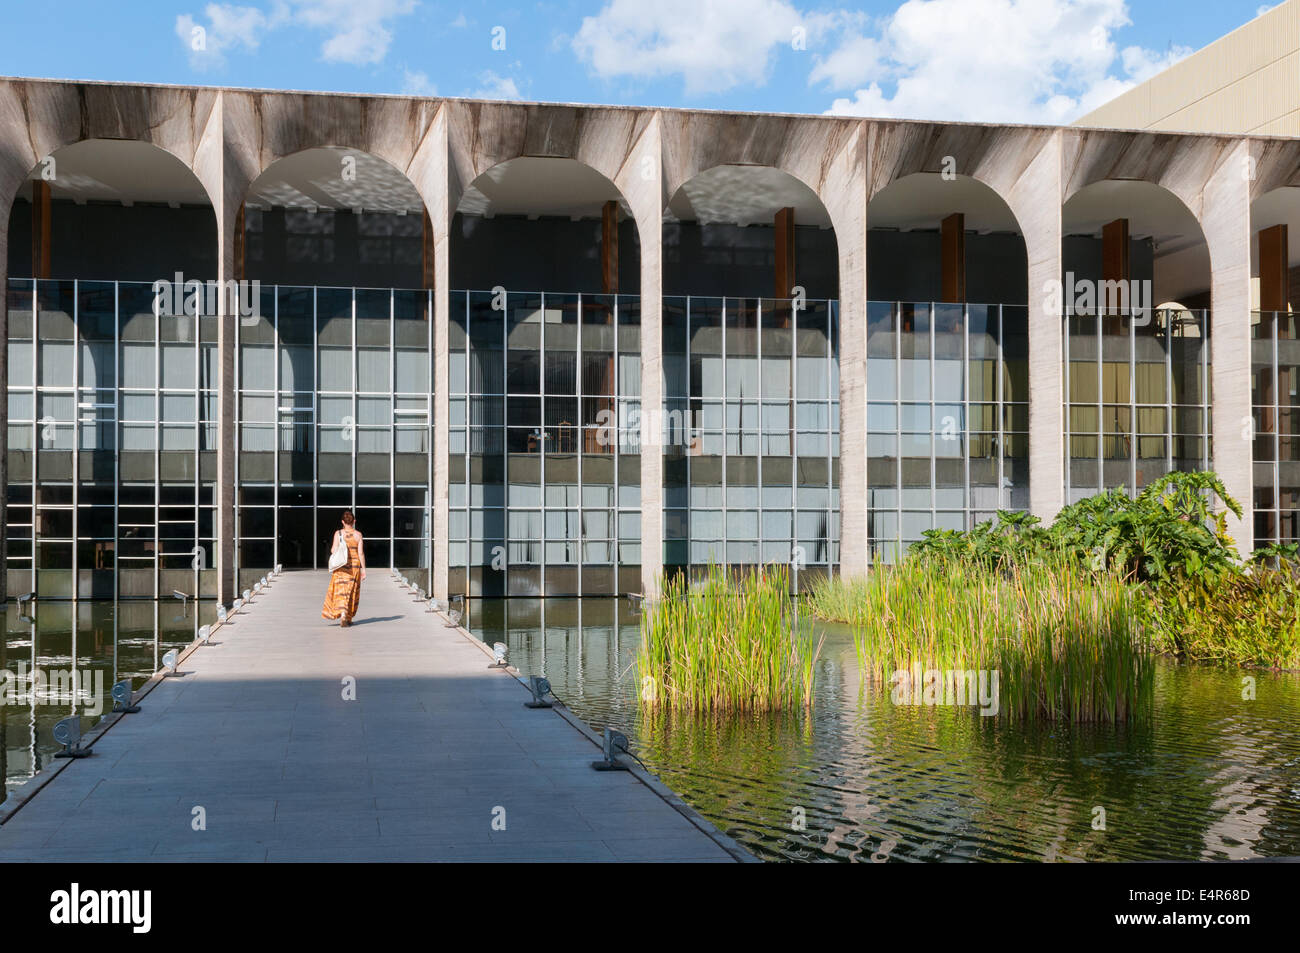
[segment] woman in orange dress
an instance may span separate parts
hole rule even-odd
[[[348,627],[356,613],[359,601],[361,582],[366,578],[366,568],[361,534],[355,530],[355,515],[349,509],[343,513],[341,530],[336,531],[329,548],[332,554],[341,536],[348,550],[348,563],[332,572],[321,616],[326,619],[341,619],[340,627]]]

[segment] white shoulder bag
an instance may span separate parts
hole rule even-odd
[[[345,567],[349,561],[348,547],[346,542],[342,533],[339,533],[336,544],[328,562],[328,570],[334,571]]]

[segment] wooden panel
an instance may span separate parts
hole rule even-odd
[[[1289,284],[1288,251],[1288,230],[1286,224],[1280,224],[1259,231],[1259,254],[1260,310],[1265,312],[1288,311]]]
[[[1130,277],[1130,251],[1129,220],[1117,219],[1103,226],[1102,233],[1102,278],[1104,282],[1119,281],[1128,282]],[[1118,316],[1109,316],[1103,320],[1103,334],[1122,334],[1123,322]],[[1098,308],[1110,312],[1117,311],[1122,303],[1103,291],[1099,296]]]
[[[966,303],[965,239],[964,213],[954,213],[941,220],[941,301],[952,303]]]
[[[32,276],[36,278],[49,278],[51,274],[51,190],[48,182],[38,179],[33,182],[32,242]]]
[[[618,294],[618,217],[619,209],[618,202],[612,200],[605,203],[602,214],[601,265],[602,291],[606,294]]]

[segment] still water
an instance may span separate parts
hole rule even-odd
[[[635,660],[640,628],[635,611],[622,599],[545,600],[471,600],[465,625],[486,642],[505,641],[511,662],[525,675],[546,675],[561,701],[597,730],[609,724],[627,733],[636,756],[699,811],[758,856],[770,860],[931,861],[1232,859],[1300,855],[1300,676],[1162,663],[1157,671],[1155,717],[1143,726],[1014,726],[964,708],[895,706],[886,691],[861,685],[851,636],[844,626],[826,626],[813,713],[718,720],[643,715],[638,707]],[[1256,699],[1242,700],[1244,675],[1256,677]]]
[[[137,690],[162,666],[162,656],[171,648],[182,648],[194,640],[200,626],[215,622],[215,603],[209,601],[196,607],[193,601],[124,601],[40,602],[24,610],[11,601],[4,608],[5,636],[0,648],[0,769],[6,783],[2,803],[12,797],[16,788],[53,763],[53,754],[61,748],[51,737],[53,724],[73,714],[80,714],[83,733],[89,730],[112,709],[111,688],[117,682],[129,678]]]

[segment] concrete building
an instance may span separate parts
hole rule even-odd
[[[1251,21],[1080,118],[1074,124],[1079,126],[1248,135],[1300,136],[1300,0],[1284,0]]]
[[[372,567],[397,565],[441,596],[654,592],[662,572],[725,564],[794,563],[802,583],[823,572],[863,573],[933,528],[965,528],[1007,507],[1051,519],[1065,503],[1116,485],[1135,492],[1170,469],[1215,467],[1246,512],[1230,524],[1240,547],[1299,536],[1300,480],[1292,438],[1299,362],[1284,275],[1296,262],[1278,231],[1300,215],[1300,139],[1252,135],[1190,134],[0,79],[0,193],[4,368],[5,591],[50,597],[152,597],[175,589],[225,601],[269,566],[324,566],[328,538],[344,506],[356,509]],[[1250,300],[1253,279],[1270,288],[1262,317]],[[1098,299],[1130,281],[1137,299]]]

